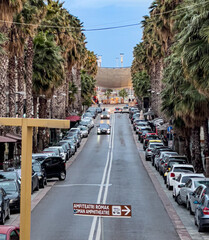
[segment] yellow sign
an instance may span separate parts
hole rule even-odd
[[[21,171],[21,191],[20,214],[20,239],[25,240],[30,240],[31,215],[31,187],[32,165],[32,139],[33,127],[61,128],[70,128],[70,120],[64,120],[42,119],[38,119],[16,118],[0,118],[0,125],[11,126],[18,126],[22,127],[22,136]]]

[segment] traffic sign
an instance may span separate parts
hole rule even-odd
[[[80,203],[73,203],[73,207],[74,215],[90,216],[107,217],[115,217],[126,218],[130,218],[132,214],[130,205],[116,205],[98,204]]]

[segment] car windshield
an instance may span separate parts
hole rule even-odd
[[[161,143],[152,143],[154,144],[150,144],[150,148],[155,148],[157,146],[163,146],[163,144]]]
[[[100,124],[99,127],[102,128],[109,128],[109,125],[107,124]]]
[[[15,179],[16,177],[16,173],[13,171],[9,172],[0,172],[0,179]]]
[[[183,161],[169,161],[168,163],[168,167],[170,167],[176,164],[185,164],[187,162]]]
[[[160,138],[157,136],[151,135],[153,136],[147,136],[147,139],[150,140],[154,140]]]
[[[199,185],[204,185],[208,187],[209,187],[209,181],[203,180],[199,181],[195,181],[194,186],[195,184],[196,189]]]
[[[83,126],[81,126],[80,129],[83,130],[87,130],[87,127]]]
[[[0,182],[0,187],[2,188],[7,192],[16,192],[17,189],[16,186],[15,182]]]
[[[174,170],[174,172],[182,172],[189,171],[194,172],[194,169],[191,167],[175,167]]]
[[[6,240],[6,235],[4,234],[0,234],[0,240]]]
[[[103,111],[102,114],[104,115],[108,115],[108,112],[107,111]]]
[[[80,124],[83,125],[87,125],[89,123],[86,121],[81,121]]]

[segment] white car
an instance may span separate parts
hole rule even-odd
[[[170,191],[173,188],[175,179],[176,178],[178,177],[180,173],[190,173],[195,172],[193,165],[189,164],[174,164],[171,168],[171,169],[168,173],[166,177],[167,178],[166,182],[166,186]]]
[[[59,149],[60,153],[60,156],[63,160],[64,161],[68,160],[67,159],[67,154],[64,150],[62,146],[52,146],[47,149]]]
[[[184,188],[186,183],[188,182],[192,182],[192,177],[193,179],[200,178],[204,178],[204,175],[203,174],[191,173],[182,173],[176,178],[175,179],[173,187],[173,197],[176,198],[179,194],[181,189],[184,190],[180,192],[183,192],[181,193],[186,192]],[[186,196],[185,199],[186,201]]]
[[[84,126],[78,126],[79,130],[80,129],[82,139],[83,138],[88,137],[88,127]]]
[[[129,109],[128,106],[124,106],[122,109],[122,113],[129,113]]]
[[[157,142],[157,140],[154,142],[152,142],[150,141],[147,148],[145,152],[145,157],[146,161],[151,160],[151,159],[153,155],[152,149],[153,150],[155,146],[164,146],[164,145],[161,141]]]

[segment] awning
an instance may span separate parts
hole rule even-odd
[[[169,123],[164,123],[163,125],[159,126],[157,126],[157,129],[161,131],[163,131],[167,130],[168,126],[169,128]]]
[[[151,115],[155,115],[153,111],[150,111],[145,113],[144,112],[144,116]]]
[[[66,120],[70,120],[72,122],[76,122],[81,120],[81,117],[76,115],[72,116],[70,116],[66,117]]]
[[[21,141],[22,140],[21,136],[10,134],[6,134],[6,137],[8,137],[18,141]]]
[[[18,141],[14,139],[8,137],[0,136],[0,143],[14,143]]]

